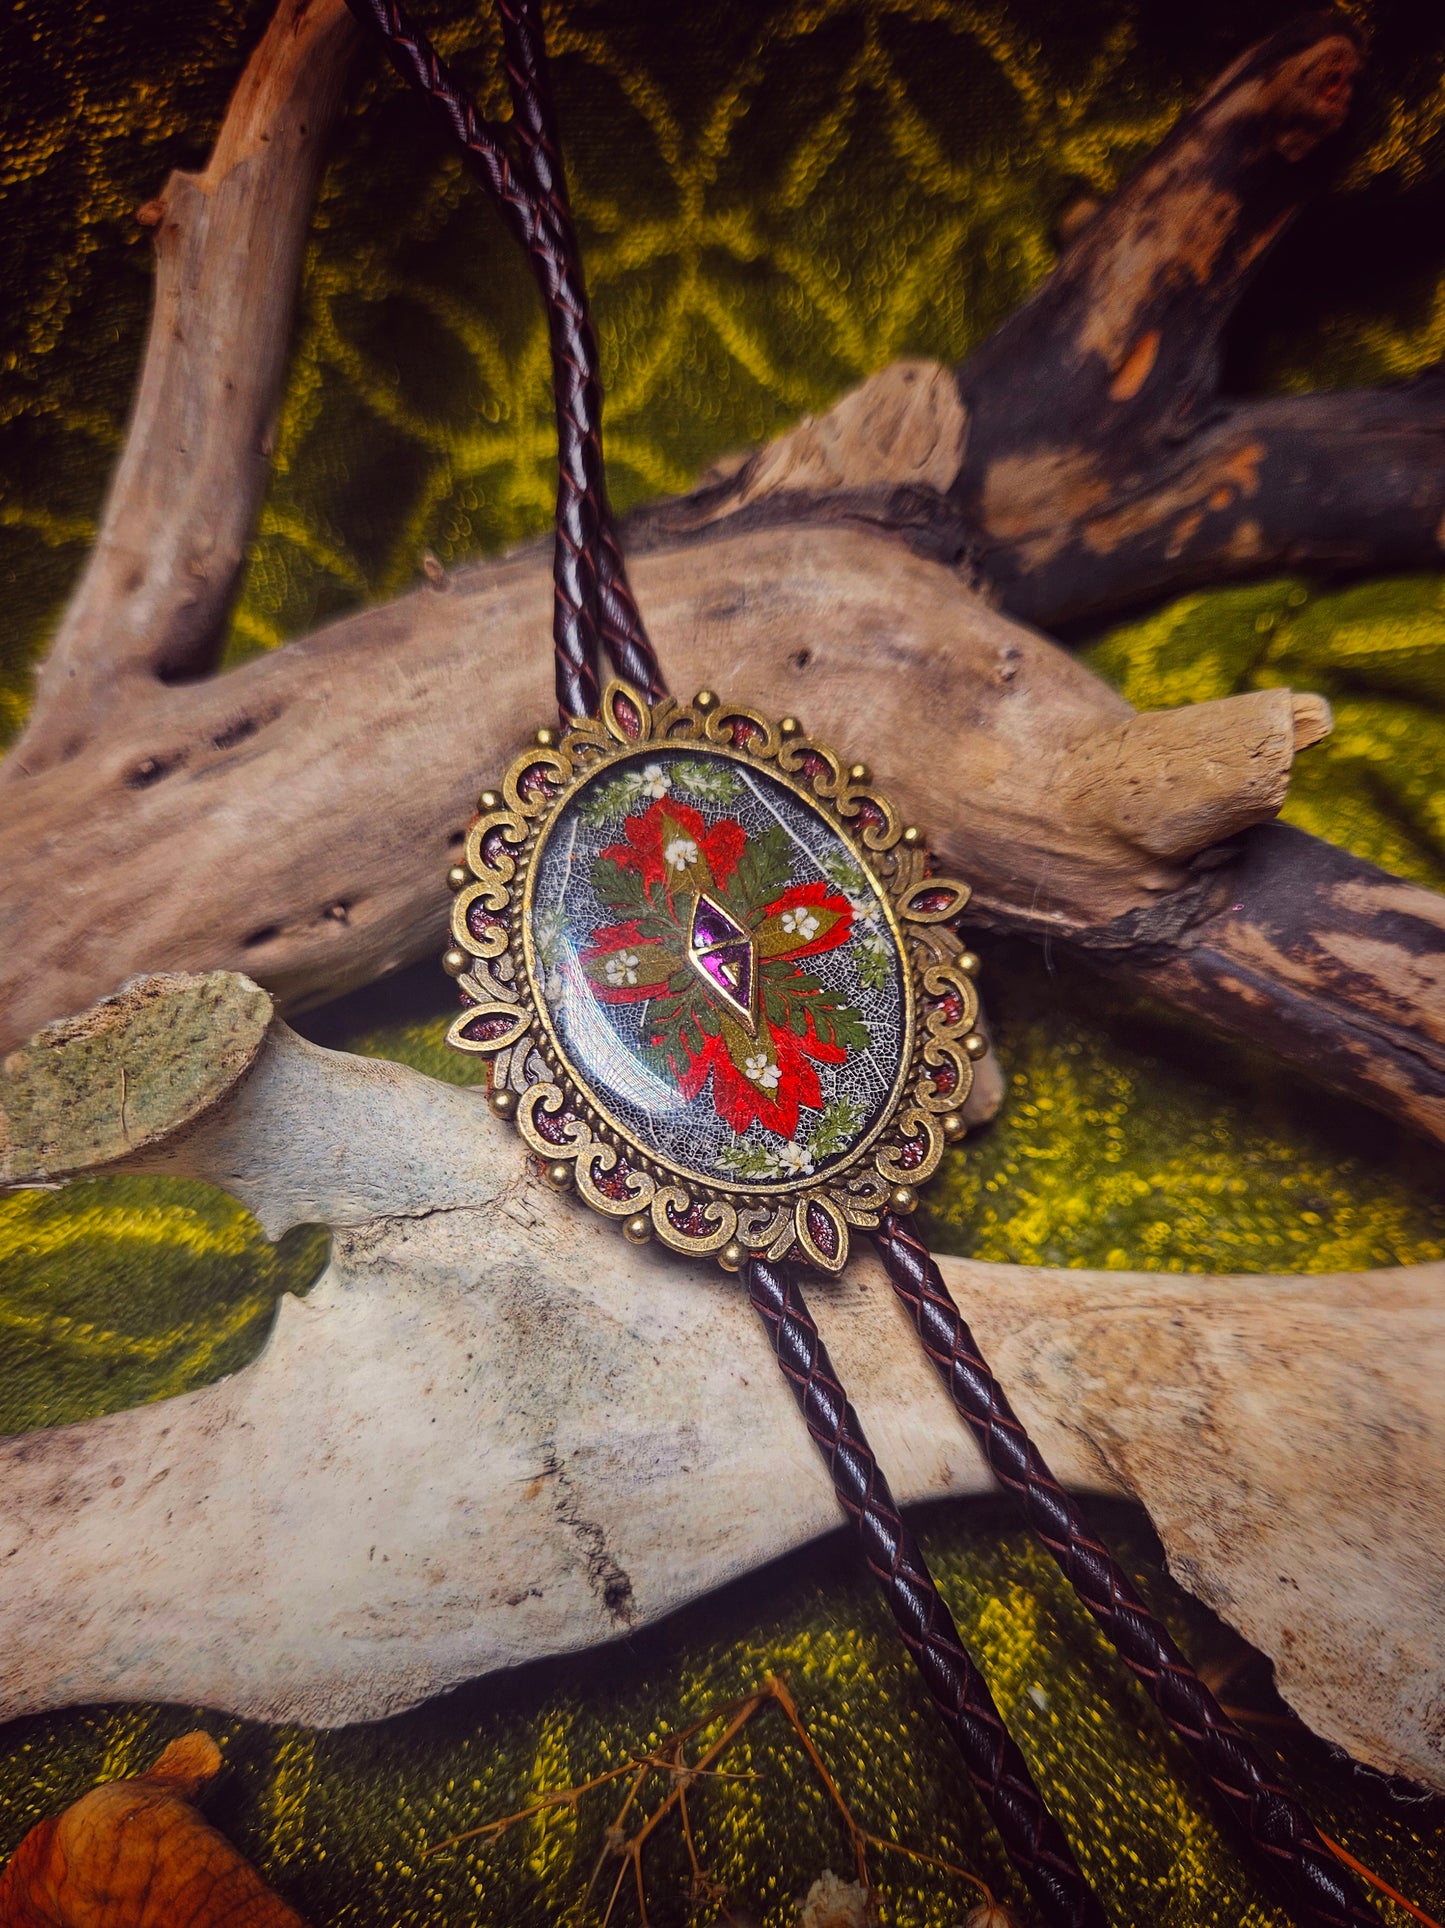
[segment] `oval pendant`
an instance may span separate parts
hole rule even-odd
[[[468,1007],[451,1029],[452,1044],[493,1058],[493,1108],[512,1118],[558,1184],[573,1182],[590,1205],[626,1222],[628,1235],[739,1264],[749,1251],[796,1252],[830,1271],[846,1261],[850,1226],[871,1227],[934,1170],[946,1141],[960,1135],[977,1001],[950,924],[968,897],[964,885],[929,876],[926,855],[861,769],[785,725],[707,696],[649,707],[635,690],[611,684],[598,721],[579,724],[558,743],[550,731],[515,763],[473,827],[452,926]]]

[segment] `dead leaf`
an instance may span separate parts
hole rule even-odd
[[[146,1775],[96,1786],[57,1817],[41,1822],[27,1834],[0,1875],[0,1928],[220,1928],[305,1928],[305,1923],[264,1884],[252,1868],[192,1806],[197,1791],[218,1772],[222,1757],[213,1739],[202,1731],[172,1741]]]

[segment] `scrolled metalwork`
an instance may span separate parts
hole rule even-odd
[[[487,1057],[519,1134],[560,1182],[569,1166],[578,1197],[637,1236],[639,1218],[662,1244],[687,1255],[727,1257],[735,1251],[797,1257],[829,1273],[843,1268],[853,1230],[875,1230],[902,1188],[916,1188],[936,1170],[946,1144],[943,1114],[957,1113],[967,1096],[974,1068],[964,1043],[977,1018],[977,991],[957,962],[963,946],[950,925],[969,898],[967,885],[931,874],[927,852],[862,766],[847,764],[835,750],[746,706],[705,694],[688,704],[666,696],[653,703],[626,682],[614,681],[604,690],[597,716],[579,721],[556,742],[551,731],[517,757],[468,833],[464,859],[473,879],[453,897],[452,942],[473,961],[459,982],[467,1004],[448,1034],[454,1047]],[[705,1182],[631,1136],[570,1061],[550,1017],[525,936],[528,873],[550,827],[576,790],[599,771],[652,745],[695,745],[760,768],[808,802],[831,827],[874,885],[895,937],[902,975],[905,1047],[893,1095],[843,1155],[820,1175],[775,1182]]]

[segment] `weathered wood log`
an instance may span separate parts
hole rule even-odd
[[[746,654],[746,697],[862,754],[975,892],[971,915],[995,929],[1020,930],[1147,980],[1192,1015],[1249,1038],[1436,1135],[1445,1135],[1445,903],[1306,837],[1292,837],[1292,893],[1241,897],[1251,845],[1227,845],[1278,810],[1296,745],[1322,730],[1323,706],[1276,690],[1140,717],[1074,659],[963,593],[952,575],[881,534],[777,529],[638,556],[633,577],[679,687],[699,687]],[[7,1040],[65,1007],[78,1008],[149,963],[250,970],[295,1008],[368,981],[444,942],[444,872],[480,788],[550,709],[546,558],[534,555],[469,571],[212,681],[165,691],[133,736],[9,789],[0,846],[8,880],[0,913],[0,987]]]
[[[156,275],[149,343],[131,419],[93,551],[39,672],[32,717],[12,760],[19,771],[61,764],[93,740],[108,717],[146,702],[156,686],[201,675],[212,667],[270,473],[270,439],[281,392],[303,246],[357,31],[343,0],[283,0],[241,80],[206,167],[199,175],[177,171],[137,216],[154,234]]]
[[[479,1098],[399,1066],[320,1050],[265,1017],[265,999],[243,978],[145,980],[110,1005],[40,1036],[12,1058],[0,1089],[11,1179],[91,1168],[207,1177],[250,1205],[270,1233],[317,1220],[336,1228],[329,1270],[305,1300],[285,1299],[262,1358],[216,1386],[129,1412],[0,1443],[0,1609],[10,1633],[0,1658],[0,1715],[87,1699],[162,1698],[323,1725],[377,1717],[491,1669],[616,1638],[836,1525],[835,1500],[743,1294],[715,1269],[636,1249],[541,1182]],[[1445,1487],[1445,1267],[1431,1266],[1330,1277],[1232,1279],[1019,1268],[944,1260],[949,1283],[1046,1456],[1073,1487],[1135,1498],[1149,1509],[1177,1576],[1274,1660],[1280,1688],[1306,1722],[1363,1760],[1445,1789],[1438,1710],[1445,1685],[1445,1560],[1435,1528]],[[870,1255],[813,1294],[828,1344],[901,1498],[987,1493],[990,1479]]]
[[[1303,16],[1248,52],[1214,85],[1106,207],[1078,223],[1055,272],[956,372],[901,364],[703,491],[646,513],[638,529],[654,539],[737,519],[750,528],[781,520],[859,520],[901,533],[940,560],[964,563],[999,604],[1028,622],[1062,625],[1196,586],[1299,568],[1329,571],[1439,566],[1445,513],[1445,383],[1439,374],[1390,389],[1244,401],[1220,393],[1222,335],[1246,286],[1320,179],[1346,115],[1362,57],[1357,27],[1340,14]]]
[[[1261,565],[1242,533],[1260,508],[1244,464],[1229,502],[1180,493],[1180,475],[1225,428],[1209,398],[1220,324],[1265,245],[1280,231],[1344,110],[1357,55],[1352,29],[1331,18],[1277,35],[1233,68],[1115,201],[1086,226],[1052,279],[959,374],[901,364],[724,479],[637,522],[634,579],[677,687],[719,684],[863,753],[974,889],[978,917],[1145,983],[1222,1032],[1251,1039],[1427,1132],[1445,1137],[1445,903],[1312,840],[1260,832],[1282,802],[1292,754],[1328,725],[1321,702],[1274,691],[1142,718],[1046,639],[991,609],[973,584],[1055,614],[1159,589],[1158,558],[1179,540],[1180,583]],[[546,568],[538,553],[473,568],[216,680],[176,683],[201,667],[238,562],[234,542],[219,546],[203,621],[189,612],[199,499],[128,456],[112,493],[100,546],[25,737],[0,770],[0,1045],[147,967],[244,967],[296,1007],[364,982],[442,942],[441,874],[479,788],[548,711]],[[238,95],[217,155],[246,152],[270,116],[290,127],[345,56],[334,0],[317,0],[295,29],[318,36],[305,64],[288,59],[296,37],[273,29]],[[1387,467],[1422,515],[1445,485],[1439,438],[1420,391],[1373,398]],[[202,425],[232,374],[223,354],[181,356],[167,397],[171,424],[137,415],[153,459],[179,421]],[[112,675],[105,597],[126,594],[111,562],[147,530],[149,627],[137,617]],[[246,219],[298,237],[306,215],[292,172],[257,169]],[[220,219],[197,230],[196,287],[222,288],[236,234]],[[200,472],[223,491],[238,419],[224,411]],[[141,393],[156,397],[170,358],[162,297]],[[283,336],[290,291],[275,275],[252,335]],[[1355,443],[1329,498],[1337,523],[1371,457]],[[1098,473],[1079,481],[1086,443]]]

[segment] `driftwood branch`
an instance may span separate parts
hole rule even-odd
[[[733,690],[864,756],[974,889],[977,918],[1143,983],[1228,1035],[1247,1038],[1425,1131],[1445,1138],[1445,901],[1270,822],[1284,798],[1292,756],[1329,726],[1320,699],[1273,691],[1141,717],[1058,647],[990,603],[1056,616],[1265,566],[1254,533],[1354,528],[1334,562],[1398,561],[1413,553],[1404,498],[1429,519],[1445,470],[1426,387],[1357,399],[1380,434],[1320,483],[1290,450],[1344,433],[1340,396],[1225,409],[1215,394],[1219,330],[1248,275],[1312,181],[1344,113],[1359,54],[1351,28],[1326,18],[1278,34],[1231,69],[1109,208],[1094,216],[1036,297],[958,372],[901,363],[717,482],[639,518],[632,532],[635,582],[676,687]],[[118,625],[119,683],[102,660],[103,586],[81,586],[93,648],[85,674],[47,670],[28,737],[0,770],[0,1030],[5,1044],[144,968],[245,968],[293,1008],[366,981],[441,944],[446,907],[438,882],[481,787],[548,710],[546,560],[536,551],[468,570],[216,679],[177,683],[165,663],[201,664],[160,617],[133,648]],[[249,98],[316,92],[346,52],[335,21],[301,73],[272,34],[273,89],[242,87],[231,117],[246,125]],[[201,356],[176,368],[174,418],[206,422],[228,370]],[[267,219],[299,244],[306,202],[277,176]],[[1354,517],[1351,493],[1372,473],[1390,480],[1397,506]],[[215,226],[197,241],[210,283],[234,244]],[[1269,420],[1277,438],[1246,463],[1228,438]]]
[[[881,533],[776,529],[638,556],[633,575],[655,638],[681,688],[723,681],[718,668],[746,661],[746,696],[868,759],[949,864],[973,882],[979,921],[1045,938],[1149,983],[1227,1032],[1247,1036],[1428,1131],[1445,1136],[1441,963],[1445,904],[1311,839],[1274,829],[1272,844],[1247,835],[1280,807],[1296,742],[1320,733],[1323,706],[1276,690],[1141,718],[1071,657],[968,596],[952,574]],[[529,722],[549,714],[546,558],[536,555],[474,569],[212,681],[168,691],[133,738],[9,789],[0,846],[8,856],[0,978],[9,1037],[156,961],[197,970],[221,962],[253,972],[293,1008],[365,982],[442,943],[446,896],[439,886],[483,775],[501,770]],[[1240,891],[1278,848],[1290,890]]]
[[[335,1228],[331,1266],[304,1302],[286,1298],[262,1358],[209,1389],[100,1420],[0,1441],[0,1610],[11,1633],[0,1657],[0,1716],[77,1700],[155,1697],[322,1725],[373,1718],[490,1670],[615,1638],[836,1525],[835,1501],[742,1292],[715,1270],[635,1249],[537,1180],[479,1098],[396,1065],[319,1050],[268,1018],[268,999],[243,978],[151,979],[14,1053],[0,1087],[9,1179],[100,1169],[192,1174],[221,1184],[254,1209],[269,1233],[316,1220]],[[1179,1578],[1274,1659],[1281,1689],[1307,1723],[1365,1761],[1445,1789],[1438,1714],[1445,1678],[1439,1509],[1445,1486],[1445,1267],[1304,1278],[1203,1278],[1020,1268],[945,1260],[950,1284],[1052,1465],[1076,1489],[1134,1497],[1148,1508]],[[868,1258],[816,1294],[827,1341],[900,1496],[913,1500],[989,1492],[989,1478],[875,1264]]]
[[[992,562],[1003,603],[1026,619],[1056,623],[1102,615],[1201,585],[1292,571],[1331,573],[1439,568],[1445,524],[1445,381],[1435,373],[1393,390],[1347,392],[1220,406],[1161,467],[1142,501],[1121,485],[1114,505],[1065,520],[1063,541],[1054,553],[1050,537],[1034,537],[1037,559],[1009,579],[1002,557]]]
[[[1439,566],[1445,510],[1445,388],[1439,374],[1391,389],[1243,402],[1220,393],[1222,335],[1251,277],[1319,181],[1347,113],[1361,58],[1355,27],[1338,15],[1305,17],[1253,49],[1222,77],[1108,205],[1083,222],[1052,276],[959,370],[890,370],[818,423],[807,423],[711,488],[650,513],[645,526],[660,537],[739,517],[746,527],[781,519],[861,519],[897,530],[943,560],[963,560],[1007,611],[1050,626],[1111,613],[1161,594],[1298,567],[1327,571]]]
[[[32,719],[11,760],[20,773],[51,767],[78,753],[113,716],[129,714],[161,685],[196,677],[212,669],[270,471],[270,438],[281,393],[303,247],[356,32],[344,0],[282,0],[235,93],[208,164],[199,175],[177,171],[137,216],[153,233],[157,270],[148,347],[127,436],[93,552],[38,676]]]

